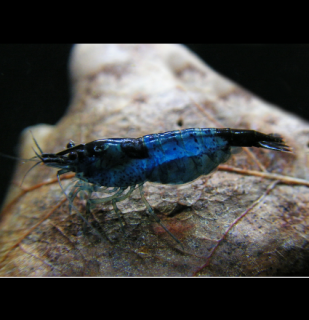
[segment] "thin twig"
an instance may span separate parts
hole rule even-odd
[[[209,265],[211,257],[212,257],[222,241],[224,240],[231,229],[257,205],[262,202],[267,195],[272,191],[279,182],[278,179],[270,184],[264,193],[255,201],[237,218],[233,221],[224,233],[222,237],[218,240],[216,244],[212,249],[210,253],[206,259],[206,263],[194,272],[193,276],[195,276],[205,268]]]
[[[272,180],[279,180],[281,184],[282,183],[283,183],[287,185],[300,185],[309,186],[309,181],[307,180],[292,177],[283,175],[266,172],[254,171],[256,170],[241,169],[226,165],[220,165],[219,167],[218,165],[218,170],[222,171],[233,172],[245,175],[255,176],[265,178]]]
[[[56,209],[58,209],[66,200],[66,198],[64,198],[49,212],[36,224],[32,227],[23,235],[19,238],[19,239],[14,245],[9,248],[7,253],[4,257],[0,262],[1,263],[6,260],[11,251],[18,246],[21,242],[23,240],[30,234],[31,234],[33,230],[35,230],[38,226],[52,215]]]
[[[4,217],[10,210],[13,205],[24,195],[29,192],[39,188],[43,186],[52,184],[58,182],[57,178],[55,178],[35,185],[27,188],[22,188],[22,189],[21,193],[8,203],[3,209],[0,214],[0,219]],[[74,177],[75,175],[76,174],[73,173],[69,174],[63,175],[62,180],[70,179]]]

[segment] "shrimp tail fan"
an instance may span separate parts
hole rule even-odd
[[[284,152],[292,152],[292,149],[287,145],[286,144],[282,137],[278,134],[268,134],[270,135],[265,135],[265,137],[266,139],[261,140],[263,141],[258,141],[258,145],[261,147],[272,150]]]

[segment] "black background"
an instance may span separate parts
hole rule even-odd
[[[69,103],[70,94],[67,65],[72,44],[0,44],[0,106],[1,110],[0,119],[0,152],[11,155],[17,155],[17,145],[20,132],[26,127],[40,123],[55,124],[64,113]],[[309,45],[255,44],[185,44],[215,70],[238,83],[255,94],[266,100],[309,120]],[[0,206],[2,201],[14,167],[14,160],[0,157]]]

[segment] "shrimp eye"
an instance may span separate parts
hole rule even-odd
[[[71,148],[75,146],[75,143],[72,141],[71,141],[67,144],[66,148],[68,149]]]
[[[76,160],[77,158],[77,153],[75,152],[70,152],[68,157],[70,161],[71,160]]]
[[[97,146],[95,146],[94,149],[95,152],[102,152],[102,148],[101,148]]]

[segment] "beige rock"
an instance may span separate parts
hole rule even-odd
[[[308,123],[261,100],[213,71],[183,46],[177,45],[76,45],[72,53],[70,63],[72,86],[72,100],[67,113],[55,126],[40,125],[31,129],[44,152],[60,152],[72,138],[78,144],[102,138],[119,137],[137,137],[147,134],[194,127],[226,127],[257,130],[266,133],[280,133],[294,150],[293,154],[256,149],[236,154],[227,164],[211,175],[202,177],[189,184],[179,187],[147,183],[144,188],[147,199],[168,229],[184,244],[184,250],[156,223],[147,218],[146,210],[137,191],[128,199],[118,204],[125,221],[125,234],[122,233],[118,219],[109,203],[94,209],[89,220],[106,238],[103,242],[88,228],[83,232],[83,223],[73,210],[70,216],[67,202],[56,180],[56,170],[40,165],[28,174],[23,187],[42,185],[23,191],[14,184],[8,197],[7,204],[0,217],[0,276],[241,276],[308,275],[309,205],[308,172],[308,156],[306,152],[309,130]],[[22,157],[33,157],[31,137],[27,128],[23,134]],[[14,180],[20,182],[29,166],[24,164],[18,168]],[[81,212],[85,212],[85,201],[78,197],[75,203]],[[66,188],[71,181],[63,178],[63,184]]]

